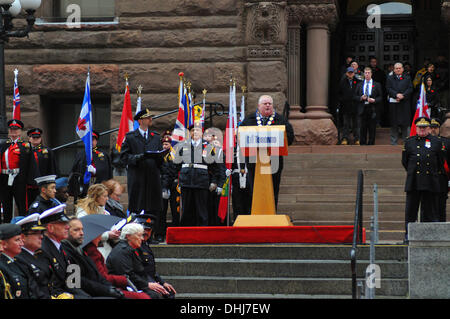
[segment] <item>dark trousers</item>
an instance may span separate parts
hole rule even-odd
[[[344,113],[343,116],[342,138],[345,139],[349,140],[350,131],[352,131],[354,139],[354,141],[360,140],[360,126],[358,120],[358,116],[354,113]]]
[[[208,225],[211,226],[219,226],[220,224],[220,220],[218,216],[218,211],[220,199],[220,195],[218,195],[216,191],[212,191],[214,192],[209,192],[208,199],[208,208],[209,218]]]
[[[376,113],[371,110],[365,110],[358,118],[360,130],[360,144],[363,145],[374,145],[375,143],[376,128],[377,122]]]
[[[442,222],[446,222],[446,208],[448,196],[448,192],[441,192],[443,193],[439,193],[439,221]]]
[[[232,200],[233,214],[235,220],[238,215],[249,215],[251,212],[252,198],[252,194],[249,188],[240,189],[239,183],[233,183],[232,194]],[[234,174],[232,178],[239,178],[238,174]]]
[[[157,220],[157,224],[155,228],[155,237],[161,236],[165,238],[167,226],[167,211],[170,204],[170,208],[172,219],[171,227],[179,226],[180,220],[180,215],[178,211],[178,205],[177,198],[179,195],[177,191],[175,186],[170,190],[171,192],[169,199],[163,199],[163,208],[159,215]]]
[[[4,174],[0,174],[0,201],[3,207],[3,223],[8,223],[11,221],[13,212],[13,197],[18,208],[18,215],[25,216],[27,212],[26,193],[26,184],[18,183],[17,178],[13,182],[12,186],[8,186],[8,179],[9,175]]]
[[[418,218],[418,210],[420,204],[421,210],[421,216],[420,221],[425,222],[439,222],[440,193],[425,191],[411,191],[407,193],[406,197],[405,216],[405,221],[406,235],[408,230],[408,223],[412,222],[416,222]]]
[[[207,189],[190,188],[182,187],[181,192],[181,206],[182,212],[180,220],[180,226],[208,226],[208,200],[209,190]]]

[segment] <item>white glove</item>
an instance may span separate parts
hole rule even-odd
[[[221,195],[223,189],[219,187],[217,187],[216,191],[218,195]]]
[[[87,169],[88,171],[89,172],[95,175],[96,173],[96,168],[94,167],[95,166],[89,165]]]
[[[232,174],[232,170],[230,169],[226,169],[225,173],[226,175],[226,177],[228,177]]]
[[[217,184],[213,183],[211,183],[209,187],[209,191],[212,192],[216,190],[217,186]]]
[[[169,199],[170,197],[170,190],[163,190],[162,194],[162,198],[165,199]]]

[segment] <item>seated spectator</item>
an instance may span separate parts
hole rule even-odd
[[[152,281],[152,278],[146,273],[145,268],[139,255],[136,250],[141,246],[144,236],[144,229],[142,225],[135,223],[131,223],[124,226],[122,229],[119,243],[114,247],[106,260],[106,264],[108,269],[111,274],[120,275],[128,275],[129,279],[133,282],[138,290],[141,290],[149,295],[153,299],[160,299],[162,294],[169,296],[170,294],[165,288],[158,283]]]
[[[116,288],[99,273],[95,265],[89,257],[84,254],[80,246],[82,245],[84,237],[82,222],[78,218],[74,218],[69,221],[69,230],[67,239],[62,241],[61,245],[66,253],[70,264],[77,264],[80,268],[80,280],[81,288],[93,297],[106,298],[104,297],[119,299],[124,298],[124,294],[120,290]]]
[[[116,216],[123,218],[127,218],[126,214],[123,210],[123,206],[120,202],[120,197],[124,191],[124,186],[120,184],[117,180],[111,179],[101,183],[106,186],[108,193],[108,198],[105,205],[105,208],[111,215]]]
[[[89,187],[88,192],[86,198],[80,199],[76,206],[76,217],[80,218],[87,215],[94,214],[102,214],[111,215],[105,208],[106,203],[108,198],[108,189],[102,184],[94,184]],[[108,240],[113,241],[118,240],[120,233],[118,230],[112,230],[102,234],[102,247],[99,248],[105,258],[107,257],[112,248]]]
[[[129,285],[129,280],[126,276],[120,275],[114,275],[109,273],[105,263],[105,260],[103,256],[97,248],[99,243],[101,240],[101,236],[98,237],[86,245],[83,249],[86,254],[90,257],[96,266],[100,274],[113,285],[121,290],[127,299],[152,299],[147,294],[138,292],[130,291],[127,290],[127,286]]]
[[[160,297],[174,298],[176,292],[172,285],[164,281],[160,275],[156,271],[156,264],[154,255],[152,250],[150,246],[153,227],[155,226],[155,216],[148,214],[140,214],[136,216],[134,222],[142,225],[144,229],[144,237],[141,246],[136,249],[143,263],[146,273],[149,277],[151,281],[155,283],[159,283],[163,288],[169,292],[169,296],[164,294]]]

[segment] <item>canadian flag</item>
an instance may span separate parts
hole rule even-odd
[[[18,83],[18,69],[15,69],[14,72],[15,77],[14,79],[14,83],[13,102],[13,111],[12,118],[15,119],[20,120],[21,118],[20,103],[21,103],[19,90]]]
[[[134,123],[132,115],[131,99],[130,94],[128,80],[126,80],[126,86],[124,100],[123,108],[121,118],[118,134],[116,145],[116,149],[120,152],[121,151],[121,147],[127,133],[134,129]]]
[[[416,112],[411,125],[410,136],[415,136],[416,134],[416,127],[415,122],[417,118],[424,117],[430,118],[430,110],[427,103],[426,98],[426,93],[424,83],[422,83],[421,88],[420,96],[417,102]]]

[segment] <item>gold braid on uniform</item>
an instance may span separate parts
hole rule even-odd
[[[5,277],[1,271],[0,272],[0,277],[2,278],[4,289],[5,289],[4,294],[4,299],[14,299],[11,293],[10,289],[11,287],[9,283],[7,283]]]
[[[65,292],[55,296],[51,296],[51,299],[74,299],[74,296],[71,294]]]

